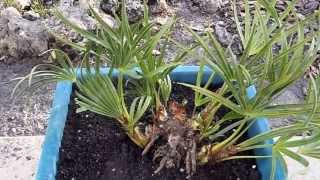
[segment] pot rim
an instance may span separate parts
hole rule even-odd
[[[59,157],[59,152],[65,124],[68,112],[68,107],[72,90],[72,82],[68,81],[63,81],[57,83],[52,106],[48,120],[48,125],[43,145],[36,175],[36,180],[55,180],[55,177],[57,169],[57,161]],[[170,74],[172,81],[175,81],[189,83],[193,83],[196,81],[197,73],[199,70],[199,66],[191,65],[186,66],[177,66]],[[256,120],[248,130],[248,135],[251,137],[270,130],[268,122],[266,118],[261,117]],[[261,175],[261,180],[270,180],[272,161],[270,158],[264,158],[262,159],[256,159],[257,167]],[[280,162],[277,162],[275,173],[275,180],[285,180],[286,176],[285,172]],[[254,152],[257,156],[272,156],[272,147],[266,147],[268,148],[255,149]],[[248,98],[252,98],[256,95],[256,90],[254,85],[247,88],[247,94]],[[207,81],[212,72],[211,69],[206,67],[204,73],[203,80]],[[212,83],[216,85],[220,84],[224,81],[219,77],[215,77]],[[109,68],[101,68],[101,73],[105,74],[108,72]],[[267,144],[272,144],[273,140],[271,139],[264,142]],[[78,76],[81,74],[79,69],[77,69]],[[114,76],[118,75],[116,71],[113,75]]]

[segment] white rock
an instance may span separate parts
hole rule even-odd
[[[222,4],[222,0],[193,0],[194,3],[195,1],[198,5],[198,6],[203,13],[211,13],[209,14],[215,13],[218,9],[219,8],[220,8]]]
[[[169,18],[168,16],[163,16],[165,17],[158,16],[160,17],[155,17],[153,21],[155,22],[153,23],[160,25],[164,25],[168,22]]]
[[[33,11],[27,11],[26,13],[25,11],[22,17],[26,19],[31,21],[35,21],[36,19],[40,18],[40,15],[37,13]]]
[[[221,7],[221,2],[222,4],[221,0],[207,0],[206,4],[205,8],[206,6],[205,11],[208,13],[215,13],[218,9],[219,8]]]
[[[38,56],[39,54],[48,49],[48,42],[49,36],[47,32],[42,25],[40,21],[30,21],[21,17],[19,13],[13,8],[6,8],[1,12],[0,21],[0,54],[3,56],[13,57],[19,59]]]
[[[7,8],[2,11],[1,10],[1,14],[0,12],[1,16],[6,17],[19,17],[21,16],[20,12],[15,8],[13,7],[9,7]]]
[[[31,0],[15,0],[18,7],[23,10],[29,9],[31,6],[31,2],[32,4]]]
[[[111,27],[116,27],[117,25],[116,20],[110,15],[104,13],[100,11],[98,12],[101,18],[103,19],[105,23],[109,25]]]
[[[120,6],[118,5],[120,4],[118,0],[101,0],[100,7],[105,13],[112,15],[114,13],[116,13]]]
[[[128,20],[133,23],[138,21],[143,18],[144,9],[143,5],[140,0],[127,0],[127,8]]]
[[[223,45],[226,46],[230,45],[230,44],[232,41],[232,34],[228,32],[223,21],[220,21],[216,22],[216,23],[214,27],[215,33],[219,42]]]

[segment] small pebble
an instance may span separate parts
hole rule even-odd
[[[304,95],[306,96],[308,93],[307,89],[308,88],[304,87],[302,89]]]
[[[112,172],[115,172],[117,170],[114,168],[113,167]]]
[[[152,54],[155,55],[160,55],[162,53],[158,50],[152,50]]]
[[[16,147],[12,150],[14,151],[18,151],[22,150],[22,148]]]
[[[17,131],[15,130],[17,129],[13,128],[10,130],[14,133]]]
[[[38,19],[39,17],[40,19],[40,15],[39,14],[34,12],[35,11],[28,11],[24,13],[22,17],[25,19],[32,21],[34,21]]]

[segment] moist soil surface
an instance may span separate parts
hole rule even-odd
[[[72,94],[69,106],[69,111],[63,137],[59,155],[59,160],[57,164],[58,169],[56,179],[61,180],[155,180],[184,180],[187,176],[183,167],[179,169],[163,169],[159,174],[154,174],[155,169],[158,167],[158,163],[152,161],[152,152],[142,158],[142,149],[135,145],[127,136],[124,131],[117,122],[113,119],[90,112],[75,113],[77,106],[74,100],[74,93]],[[197,172],[189,179],[196,180],[260,180],[260,175],[256,167],[255,159],[243,159],[241,160],[231,160],[216,164],[211,164],[197,167]],[[185,99],[188,100],[187,111],[192,113],[192,107],[194,94],[192,90],[178,85],[174,84],[171,100],[181,102]],[[142,121],[146,121],[150,116],[147,112]]]

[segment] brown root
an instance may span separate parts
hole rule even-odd
[[[159,164],[159,167],[153,172],[156,174],[160,172],[164,167],[165,166],[168,159],[169,158],[165,157],[163,158],[162,158]]]
[[[142,155],[143,155],[147,154],[156,141],[156,140],[160,137],[157,135],[151,138],[151,139],[144,149],[142,153]]]
[[[149,141],[146,145],[142,153],[143,156],[148,153],[154,145],[158,139],[165,139],[166,143],[157,147],[154,152],[153,161],[159,162],[159,167],[153,172],[158,173],[164,168],[180,168],[181,162],[184,163],[188,179],[196,172],[197,166],[197,162],[204,163],[210,162],[215,163],[219,162],[239,152],[238,151],[237,147],[232,145],[221,149],[213,144],[202,146],[200,152],[197,152],[197,143],[199,140],[199,133],[192,128],[192,120],[187,117],[185,107],[177,102],[170,102],[168,107],[169,111],[167,111],[163,106],[158,109],[153,120],[153,124],[146,127],[145,135]]]
[[[207,145],[202,147],[200,152],[198,154],[198,158],[202,164],[209,162],[215,163],[220,162],[224,159],[234,155],[238,153],[238,149],[236,146],[232,145],[222,149],[218,151],[214,149],[214,145]]]
[[[155,173],[159,173],[163,168],[179,168],[181,164],[181,161],[184,161],[187,174],[189,176],[193,175],[196,171],[197,145],[198,135],[193,129],[191,125],[191,120],[187,118],[186,113],[184,106],[175,102],[169,102],[169,112],[168,114],[164,108],[159,108],[158,112],[156,112],[156,116],[154,120],[154,124],[146,130],[146,134],[149,138],[149,141],[143,150],[142,155],[144,155],[148,153],[155,143],[160,137],[166,139],[166,144],[159,146],[154,152],[153,161],[159,161],[159,167],[155,171]]]
[[[238,151],[236,147],[237,146],[228,146],[228,147],[222,150],[218,153],[215,155],[213,161],[214,159],[217,163],[218,162],[224,159],[234,155],[238,153]]]
[[[196,171],[196,146],[197,148],[196,143],[193,139],[192,146],[192,148],[190,152],[191,154],[191,163],[192,167],[191,165],[192,169],[191,167],[193,173],[197,172]]]

